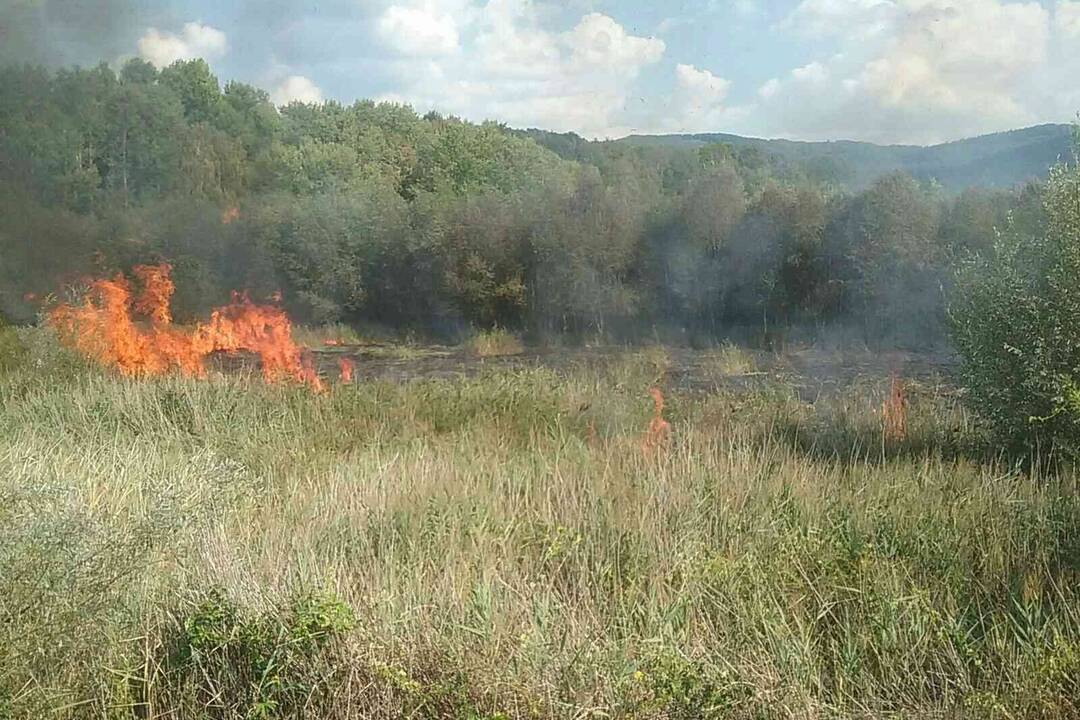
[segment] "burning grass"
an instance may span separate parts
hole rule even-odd
[[[90,281],[82,303],[57,305],[48,312],[48,323],[56,329],[64,342],[89,358],[129,376],[151,376],[176,371],[188,376],[205,376],[205,360],[211,353],[247,351],[258,355],[264,378],[269,382],[293,380],[321,392],[323,385],[304,350],[293,341],[290,320],[283,310],[275,306],[254,304],[246,295],[234,293],[231,303],[213,311],[208,320],[188,329],[173,326],[169,304],[175,288],[168,265],[134,267],[133,272],[138,281],[137,291],[124,275]],[[146,323],[137,322],[137,316],[145,317]]]
[[[780,388],[753,393],[669,394],[663,408],[642,401],[655,376],[651,356],[561,376],[545,369],[495,373],[469,380],[333,385],[321,396],[289,382],[272,385],[244,376],[124,376],[82,363],[37,331],[19,334],[23,352],[0,376],[0,704],[13,717],[532,718],[1076,717],[1080,663],[1080,578],[1075,560],[1080,507],[1073,474],[1028,476],[956,446],[973,431],[950,396],[906,382],[906,435],[892,444],[881,444],[881,378],[812,406]],[[672,427],[666,452],[643,458],[640,433],[658,418]]]

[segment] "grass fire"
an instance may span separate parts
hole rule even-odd
[[[173,325],[170,304],[175,288],[170,276],[170,265],[135,266],[132,271],[137,281],[136,287],[123,275],[90,281],[82,303],[59,305],[49,311],[48,320],[65,343],[97,361],[130,376],[160,375],[172,371],[195,377],[205,376],[205,359],[212,353],[246,351],[258,354],[263,376],[267,382],[291,381],[305,384],[317,392],[324,389],[306,351],[293,341],[291,321],[280,307],[252,303],[245,294],[234,293],[231,303],[213,310],[207,320],[186,329]]]
[[[1080,720],[1080,127],[1068,125],[1080,100],[1080,0],[812,0],[652,3],[623,0],[364,0],[240,2],[169,0],[0,0],[0,720]]]

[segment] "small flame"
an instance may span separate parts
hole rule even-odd
[[[221,222],[226,225],[240,218],[239,207],[233,206],[226,209],[222,213]]]
[[[901,378],[893,372],[890,379],[889,393],[882,405],[883,437],[887,442],[902,442],[906,437],[906,412],[907,400],[905,386]]]
[[[141,283],[141,292],[133,299],[130,283],[123,275],[92,281],[86,300],[80,305],[60,304],[49,313],[49,320],[66,343],[88,356],[129,376],[159,375],[175,369],[188,376],[205,377],[204,359],[214,351],[250,351],[259,355],[264,378],[268,383],[286,379],[306,384],[317,392],[324,387],[314,368],[309,355],[292,340],[290,320],[280,308],[253,304],[245,295],[234,293],[230,304],[213,311],[208,321],[186,330],[173,326],[169,304],[175,288],[169,264],[153,266],[138,266],[132,271]],[[133,312],[150,319],[150,328],[140,326],[132,318]]]
[[[346,384],[351,383],[353,379],[354,363],[350,359],[342,357],[338,359],[338,363],[340,371],[340,382]]]
[[[659,388],[654,387],[648,390],[654,404],[654,413],[642,439],[642,451],[647,456],[656,452],[668,444],[671,434],[670,424],[663,418],[664,402],[663,394]]]
[[[28,292],[23,295],[23,300],[28,303],[31,303],[37,301],[37,294],[32,292]]]

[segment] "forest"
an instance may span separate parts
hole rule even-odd
[[[730,334],[768,345],[791,333],[842,328],[869,345],[926,346],[943,341],[947,298],[958,265],[974,255],[991,253],[996,228],[1038,235],[1045,223],[1039,183],[1008,189],[953,189],[897,171],[859,187],[848,183],[828,164],[731,144],[585,143],[558,154],[547,148],[567,140],[429,113],[421,117],[407,106],[372,102],[272,105],[266,92],[244,83],[220,83],[203,60],[179,61],[161,70],[135,58],[116,72],[108,66],[50,71],[29,65],[0,68],[0,312],[11,323],[31,322],[44,303],[87,276],[124,270],[138,263],[166,261],[174,266],[177,318],[192,318],[239,289],[263,299],[279,291],[289,315],[308,323],[339,322],[450,338],[496,326],[539,340],[552,337],[630,340],[647,337],[694,344]]]

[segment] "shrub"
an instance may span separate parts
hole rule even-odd
[[[232,705],[228,710],[234,715],[250,718],[275,717],[302,707],[318,683],[325,652],[354,626],[354,616],[350,607],[330,594],[308,594],[297,597],[278,613],[248,614],[219,591],[213,589],[175,628],[176,635],[170,644],[173,649],[167,665],[168,677],[181,683],[175,689],[182,695],[192,694],[202,708],[219,707],[223,701]]]
[[[953,335],[962,360],[960,375],[973,409],[987,420],[1000,439],[1016,449],[1051,445],[1074,456],[1080,448],[1080,286],[1075,282],[1080,273],[1080,169],[1059,166],[1051,172],[1044,201],[1048,220],[1046,235],[1030,236],[1016,230],[1012,223],[998,236],[992,255],[970,261],[960,272],[957,294],[952,305]]]

